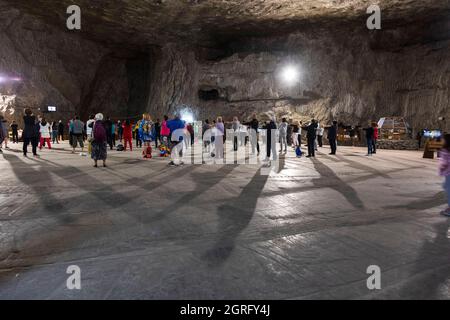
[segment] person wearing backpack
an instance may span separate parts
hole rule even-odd
[[[72,149],[73,147],[72,153],[75,153],[75,150],[78,144],[80,145],[81,149],[81,155],[83,155],[84,147],[83,135],[84,133],[84,124],[80,119],[77,115],[71,125],[72,137]]]
[[[94,167],[98,167],[97,162],[102,159],[103,163],[103,167],[106,167],[107,151],[107,132],[104,125],[103,120],[103,114],[99,113],[95,117],[95,122],[93,128],[93,132],[92,149],[91,158],[95,161]]]

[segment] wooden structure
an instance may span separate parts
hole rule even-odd
[[[441,141],[433,140],[428,140],[425,145],[424,149],[424,153],[423,158],[434,159],[434,153],[438,151],[442,148],[444,144],[442,140]]]
[[[378,123],[379,133],[379,139],[394,140],[404,140],[411,139],[411,131],[409,126],[407,122],[401,117],[385,117],[380,119]]]

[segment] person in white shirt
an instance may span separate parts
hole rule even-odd
[[[95,122],[95,115],[91,115],[89,119],[86,123],[86,134],[88,139],[91,138],[92,138],[93,130],[93,126]]]
[[[42,118],[39,124],[40,128],[40,140],[39,149],[42,150],[42,149],[46,142],[47,142],[48,149],[51,149],[51,127],[50,123],[46,122],[45,118]]]
[[[287,150],[287,130],[288,126],[287,119],[285,118],[283,118],[278,130],[279,130],[280,148],[280,154],[283,150],[283,144],[284,146],[284,151],[286,154]]]
[[[232,124],[233,136],[233,150],[236,151],[238,150],[238,137],[240,133],[240,123],[237,117],[234,117],[233,120]]]
[[[316,139],[314,141],[314,147],[315,151],[318,151],[318,146],[320,145],[319,140],[319,136],[321,128],[320,124],[321,123],[317,122],[316,135]]]
[[[323,147],[323,139],[324,129],[323,127],[319,127],[317,130],[317,140],[319,147]]]
[[[86,123],[86,132],[88,144],[88,154],[91,154],[92,150],[93,131],[93,128],[96,120],[95,119],[95,115],[91,115],[89,119]]]

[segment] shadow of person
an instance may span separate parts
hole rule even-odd
[[[319,187],[326,187],[331,188],[338,192],[345,197],[348,202],[356,209],[360,210],[364,210],[365,206],[359,197],[355,189],[338,177],[334,171],[316,158],[312,160],[315,170],[320,174],[320,178],[312,180],[313,185]]]
[[[278,167],[276,169],[276,173],[278,174],[285,169],[286,165],[286,154],[280,154],[277,161],[278,161]]]
[[[424,210],[434,208],[443,205],[447,203],[446,196],[444,191],[440,191],[431,197],[423,199],[415,200],[406,204],[384,206],[383,209],[398,209],[419,210]]]
[[[212,248],[205,253],[203,257],[211,267],[219,267],[228,259],[235,247],[235,243],[237,238],[250,222],[256,209],[259,196],[261,195],[269,176],[267,175],[261,175],[261,169],[259,169],[248,184],[243,189],[238,197],[229,200],[229,204],[222,205],[218,207],[217,212],[219,218],[218,227],[219,236]]]
[[[26,186],[30,187],[35,193],[40,195],[38,198],[46,211],[53,214],[62,212],[67,209],[64,203],[52,194],[51,190],[45,191],[47,187],[51,186],[52,182],[52,176],[49,172],[48,168],[42,166],[37,170],[31,166],[26,166],[26,163],[22,161],[19,157],[13,154],[4,154],[5,160],[9,162],[14,173],[18,180]],[[65,223],[70,223],[74,221],[73,217],[66,215],[63,216],[59,215],[55,215],[55,217]],[[29,209],[33,211],[33,208]]]
[[[326,155],[324,156],[334,161],[338,160],[347,163],[351,168],[371,173],[374,177],[379,176],[388,179],[392,178],[385,172],[381,171],[380,171],[375,168],[357,161],[352,160],[347,157],[340,155],[336,155],[333,157]]]
[[[152,215],[142,214],[141,219],[142,223],[153,223],[162,219],[168,215],[186,207],[196,199],[202,196],[206,192],[218,184],[230,174],[236,167],[236,165],[225,165],[213,173],[209,172],[203,173],[197,173],[195,177],[195,189],[192,191],[183,192],[182,190],[173,194],[173,200],[171,204],[160,209],[153,210]],[[190,170],[185,173],[179,172],[176,177],[179,178],[191,172]],[[176,195],[182,195],[178,199]],[[194,166],[190,167],[194,169]]]

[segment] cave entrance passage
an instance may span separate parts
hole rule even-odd
[[[208,101],[213,100],[217,100],[220,98],[219,93],[220,92],[216,89],[210,89],[208,90],[200,89],[198,93],[198,95],[201,100]]]

